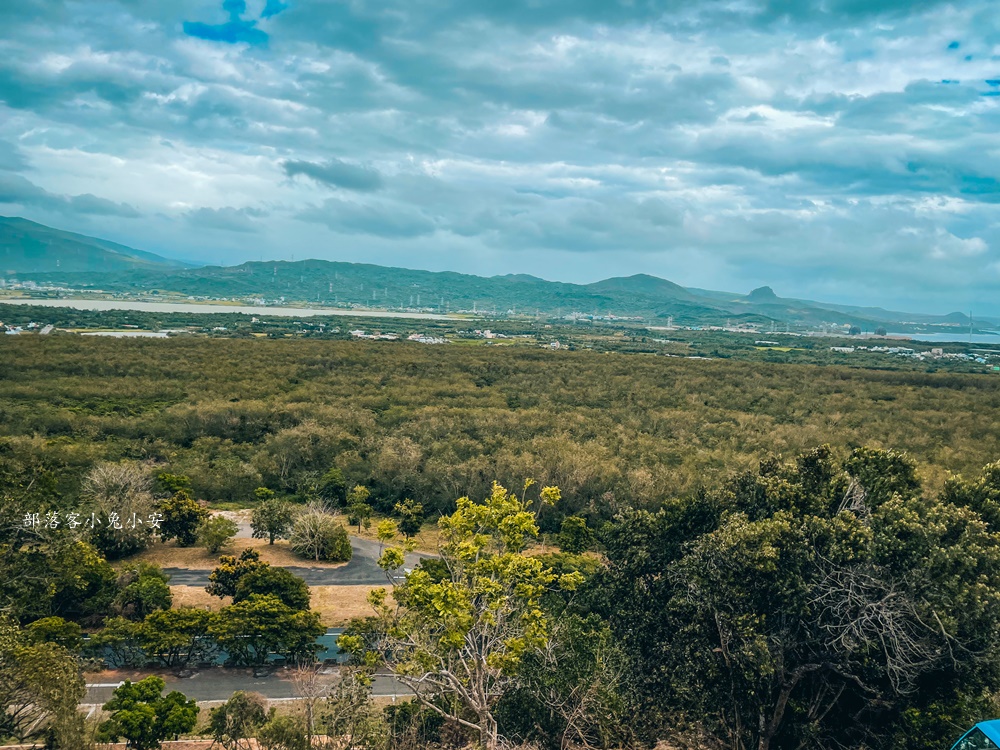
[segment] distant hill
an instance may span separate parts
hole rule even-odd
[[[175,269],[184,267],[188,264],[169,260],[154,254],[100,239],[55,229],[18,217],[0,217],[0,275],[47,273],[112,272],[140,269]]]
[[[872,307],[856,307],[780,297],[768,286],[743,294],[682,287],[670,281],[646,274],[611,278],[589,284],[556,283],[523,273],[489,277],[322,260],[248,262],[235,266],[191,267],[121,245],[53,229],[21,219],[0,219],[0,270],[16,270],[20,278],[109,291],[175,293],[180,295],[302,304],[315,304],[445,312],[470,311],[503,315],[509,313],[563,317],[576,314],[638,318],[660,326],[671,318],[678,325],[716,325],[750,323],[781,329],[857,326],[870,333],[880,326],[905,333],[927,325],[948,325],[969,320],[961,312],[943,316],[894,312]]]

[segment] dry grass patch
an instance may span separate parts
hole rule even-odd
[[[318,562],[300,556],[293,552],[287,540],[278,540],[271,546],[266,539],[236,538],[228,547],[213,555],[200,547],[178,547],[174,541],[165,543],[157,541],[146,550],[130,558],[126,562],[148,562],[164,567],[211,570],[217,567],[221,555],[238,555],[244,548],[252,548],[259,552],[261,560],[280,567],[311,567],[334,568],[342,566],[347,563]]]
[[[347,585],[343,586],[310,586],[311,600],[311,608],[320,613],[323,624],[330,628],[345,625],[353,618],[369,616],[375,614],[367,600],[369,592],[377,588],[389,588],[378,586]],[[391,592],[388,600],[391,602]]]
[[[170,587],[172,598],[172,607],[176,608],[186,606],[217,611],[229,602],[229,598],[221,598],[208,594],[203,586],[175,585]]]
[[[320,613],[322,623],[328,627],[337,627],[345,625],[353,618],[373,615],[373,611],[367,600],[368,593],[380,586],[350,585],[342,586],[310,586],[311,608]],[[231,602],[229,598],[221,598],[209,595],[202,586],[170,586],[174,608],[186,606],[217,611]]]

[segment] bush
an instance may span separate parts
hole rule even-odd
[[[346,529],[330,514],[315,509],[302,514],[295,522],[292,529],[290,541],[292,549],[298,554],[316,561],[345,562],[351,559],[352,551]]]

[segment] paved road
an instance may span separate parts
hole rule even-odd
[[[197,701],[226,701],[238,690],[257,692],[270,699],[299,698],[286,672],[280,671],[264,677],[253,677],[251,670],[242,670],[217,668],[206,670],[188,678],[180,678],[168,673],[158,673],[166,682],[165,692],[176,690]],[[409,690],[387,675],[376,675],[373,686],[373,696],[410,696]],[[83,704],[102,704],[111,699],[117,681],[89,684]],[[137,681],[150,673],[122,673],[116,677]],[[330,674],[330,682],[337,680],[335,667]]]
[[[345,565],[333,568],[302,566],[290,566],[286,568],[295,575],[303,578],[308,585],[384,585],[388,582],[385,572],[377,565],[379,554],[379,542],[350,536],[353,553],[351,561]],[[170,583],[174,585],[186,585],[203,586],[208,584],[209,570],[199,569],[171,568],[167,567],[162,570],[171,577]],[[405,569],[411,569],[416,566],[420,559],[433,556],[421,553],[411,553],[406,555]],[[250,524],[238,520],[239,530],[237,538],[251,538]]]

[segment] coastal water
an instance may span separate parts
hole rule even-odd
[[[32,305],[42,307],[57,307],[96,311],[119,310],[131,310],[158,313],[202,313],[231,314],[238,313],[257,316],[275,316],[299,318],[303,317],[332,316],[420,319],[449,319],[453,317],[445,314],[333,308],[307,308],[275,306],[251,306],[216,304],[198,304],[117,300],[47,299],[13,298],[0,298],[0,304]]]
[[[941,343],[950,342],[981,344],[993,344],[1000,345],[1000,333],[980,333],[971,335],[967,332],[963,333],[957,331],[953,333],[890,333],[889,336],[903,336],[908,337],[916,341],[920,341],[932,343],[937,342]]]

